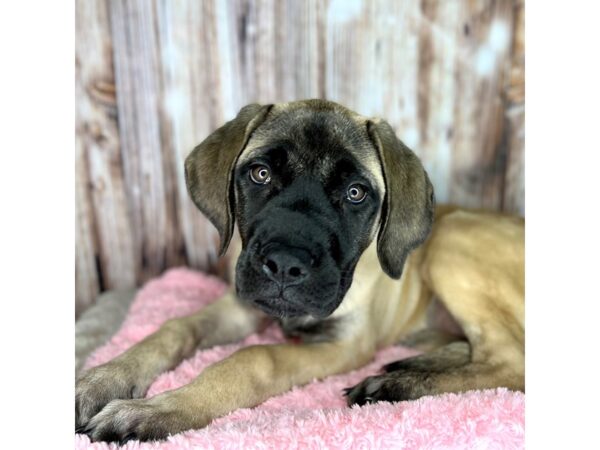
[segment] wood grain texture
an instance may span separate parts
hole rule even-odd
[[[131,228],[128,219],[128,209],[125,196],[125,181],[121,167],[121,156],[117,126],[114,82],[112,70],[112,54],[110,28],[106,1],[101,0],[77,3],[76,38],[76,226],[77,233],[76,252],[76,315],[92,303],[100,289],[126,288],[135,286],[135,267]]]
[[[119,116],[119,133],[121,141],[124,175],[127,187],[128,202],[132,206],[129,211],[130,218],[134,231],[133,242],[136,258],[136,274],[139,283],[159,273],[169,266],[182,262],[179,230],[176,222],[177,208],[173,174],[167,173],[172,164],[171,155],[163,153],[162,142],[163,126],[161,122],[161,109],[162,83],[160,67],[160,50],[156,27],[157,17],[155,3],[143,0],[131,1],[116,0],[109,2],[114,54],[114,65]]]
[[[507,154],[506,170],[504,184],[502,210],[524,216],[525,208],[525,178],[524,174],[525,160],[525,148],[524,144],[525,136],[525,110],[524,105],[514,105],[505,111],[505,126]]]
[[[512,21],[512,1],[497,1],[463,2],[464,9],[460,11],[459,22],[454,27],[461,50],[458,56],[457,85],[454,110],[454,149],[450,164],[452,175],[449,180],[449,201],[466,206],[499,209],[501,205],[506,159],[506,149],[502,142],[503,120],[503,77],[505,68],[510,62],[510,40]]]
[[[525,52],[524,20],[525,12],[524,1],[517,1],[514,5],[514,22],[513,27],[514,31],[512,43],[511,63],[507,70],[508,74],[505,79],[504,107],[505,125],[505,138],[507,155],[506,172],[503,193],[503,199],[502,210],[523,215],[525,210],[525,178],[524,174],[525,166]]]
[[[223,114],[223,99],[229,97],[221,95],[229,78],[220,76],[222,60],[217,57],[219,53],[216,42],[216,12],[214,2],[181,2],[159,1],[157,5],[157,19],[158,47],[160,55],[160,66],[158,71],[162,81],[162,91],[159,99],[163,129],[162,147],[164,158],[170,164],[163,169],[169,174],[170,198],[176,209],[174,226],[178,227],[182,237],[177,243],[191,266],[208,270],[215,266],[217,259],[218,234],[192,203],[187,193],[183,171],[185,158],[194,146],[225,121]]]
[[[184,264],[224,276],[224,261],[217,259],[218,233],[189,200],[183,177],[183,161],[192,148],[249,102],[269,103],[308,98],[325,98],[337,101],[365,115],[380,116],[389,121],[401,139],[421,157],[433,181],[439,201],[524,213],[524,2],[520,0],[305,0],[214,0],[192,1],[148,0],[78,0],[77,5],[77,251],[77,303],[83,310],[99,290],[141,283],[169,267]]]

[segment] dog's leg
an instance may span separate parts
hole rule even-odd
[[[439,371],[454,367],[463,366],[470,362],[470,346],[467,341],[456,341],[442,346],[434,351],[421,355],[404,359],[386,365],[382,368],[386,372],[391,372],[403,370],[426,370]]]
[[[435,395],[450,392],[458,393],[470,390],[502,387],[524,391],[524,357],[521,341],[498,325],[475,337],[471,335],[471,342],[463,341],[452,342],[432,352],[398,361],[384,366],[386,373],[366,378],[362,382],[346,391],[349,404],[362,404],[378,401],[399,401],[416,399],[426,395]]]
[[[423,329],[408,335],[397,344],[409,347],[425,352],[431,352],[447,345],[453,342],[464,340],[461,336],[434,329]]]
[[[161,373],[172,368],[199,348],[205,348],[238,340],[257,330],[264,319],[264,315],[239,303],[232,293],[228,293],[222,298],[207,306],[197,313],[187,317],[171,319],[163,324],[159,330],[108,363],[91,369],[82,374],[76,382],[76,427],[79,431],[84,428],[93,416],[112,400],[121,399],[140,398],[145,394],[152,381]]]
[[[178,432],[205,426],[212,420],[236,409],[254,406],[297,385],[303,385],[315,379],[354,369],[363,365],[374,355],[374,346],[366,348],[355,343],[316,343],[299,345],[284,344],[264,346],[252,346],[239,350],[228,358],[207,368],[191,383],[181,388],[161,394],[149,399],[125,400],[114,400],[89,422],[86,432],[93,440],[124,441],[131,439],[150,440],[161,439]]]
[[[503,386],[515,390],[524,390],[522,374],[513,367],[484,362],[471,362],[468,342],[455,342],[434,352],[400,361],[388,365],[384,368],[388,373],[367,378],[357,385],[347,390],[348,404],[362,404],[379,401],[399,401],[416,399],[426,395],[434,395],[449,392],[462,392],[467,390],[492,388]]]
[[[498,218],[488,222],[466,213],[445,218],[438,226],[438,234],[432,238],[422,270],[423,278],[436,297],[440,299],[464,331],[468,343],[460,342],[449,344],[432,353],[391,364],[387,368],[393,372],[369,378],[349,390],[348,397],[350,404],[381,400],[395,401],[415,399],[422,396],[489,388],[506,387],[515,390],[524,390],[524,339],[523,316],[524,295],[522,229],[508,221]]]
[[[388,373],[367,378],[357,385],[347,390],[348,404],[362,404],[379,400],[390,401],[412,400],[427,395],[433,395],[449,392],[462,392],[470,390],[502,387],[524,391],[524,355],[521,336],[512,334],[509,328],[502,327],[501,323],[487,323],[487,327],[465,327],[469,342],[459,341],[451,343],[429,353],[388,364],[384,368]]]
[[[382,375],[368,377],[356,386],[349,388],[345,391],[348,398],[348,403],[362,405],[366,403],[382,400],[395,401],[412,399],[428,394],[432,394],[430,381],[434,374],[438,375],[444,372],[467,365],[470,361],[470,347],[468,343],[463,341],[457,341],[429,353],[405,359],[388,364],[383,369],[386,373]]]

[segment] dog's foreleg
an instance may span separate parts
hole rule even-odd
[[[423,329],[407,335],[398,344],[416,349],[425,352],[432,352],[453,342],[464,340],[461,336],[434,329]]]
[[[350,370],[364,365],[373,354],[374,349],[358,353],[351,345],[336,343],[316,343],[303,345],[287,345],[251,346],[238,351],[226,359],[205,369],[193,382],[179,389],[167,392],[149,399],[125,400],[116,400],[110,403],[96,416],[92,419],[86,431],[93,440],[116,440],[122,442],[129,439],[151,440],[164,438],[169,435],[189,429],[203,427],[215,418],[222,416],[235,409],[254,406],[297,385],[303,385],[315,379]]]
[[[369,377],[347,391],[348,403],[360,405],[378,401],[399,401],[416,399],[426,395],[434,395],[450,392],[456,393],[476,389],[494,388],[502,386],[515,390],[524,390],[522,369],[505,364],[471,360],[470,345],[466,342],[456,342],[431,353],[395,362],[384,367],[387,373]]]
[[[368,378],[348,391],[349,403],[360,403],[379,400],[408,400],[427,395],[500,387],[505,387],[515,390],[524,390],[525,359],[524,354],[524,230],[521,222],[512,218],[480,215],[464,212],[456,212],[441,218],[427,246],[427,252],[420,268],[421,276],[431,291],[441,302],[463,330],[467,341],[449,344],[432,353],[398,362],[388,366],[389,373]]]
[[[117,399],[139,398],[143,396],[154,379],[161,373],[174,367],[185,358],[189,356],[197,349],[236,341],[256,331],[264,319],[264,315],[239,303],[231,292],[214,303],[207,306],[197,313],[190,316],[172,319],[164,323],[159,330],[108,363],[91,369],[82,374],[76,382],[76,428],[83,429],[92,417],[111,401]]]

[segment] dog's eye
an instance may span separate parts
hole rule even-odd
[[[270,171],[268,167],[264,165],[255,165],[250,171],[250,177],[252,181],[256,184],[263,185],[269,183],[271,180],[271,176]]]
[[[358,184],[350,185],[347,191],[347,199],[352,203],[357,204],[362,202],[366,197],[367,193],[363,186]]]

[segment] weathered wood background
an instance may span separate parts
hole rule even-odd
[[[193,206],[184,187],[183,160],[190,150],[220,124],[233,117],[242,106],[251,102],[275,102],[318,97],[335,100],[363,114],[386,117],[401,138],[421,157],[432,178],[438,200],[524,213],[524,1],[498,0],[230,0],[79,0],[76,4],[76,310],[78,316],[102,290],[135,286],[171,266],[186,264],[220,274],[216,255],[217,233]]]

